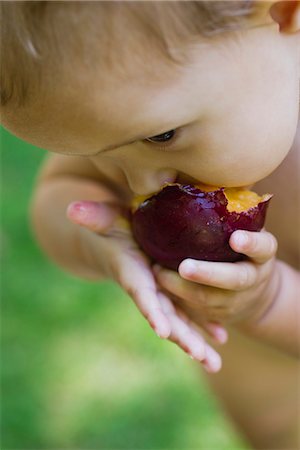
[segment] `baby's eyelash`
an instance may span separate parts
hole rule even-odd
[[[157,143],[166,142],[170,141],[174,136],[176,132],[176,130],[171,130],[161,134],[146,138],[146,141]]]
[[[155,148],[161,150],[167,149],[169,147],[173,146],[177,139],[179,134],[180,129],[173,129],[166,132],[144,139],[143,143],[144,142],[149,145],[151,145]]]

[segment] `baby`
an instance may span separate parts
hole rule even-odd
[[[95,280],[112,278],[128,293],[159,336],[173,341],[202,364],[214,389],[228,412],[255,448],[298,449],[299,394],[297,356],[299,352],[298,294],[300,289],[299,269],[299,146],[296,139],[299,107],[300,51],[300,9],[298,1],[244,1],[221,2],[3,2],[2,45],[1,116],[3,125],[22,139],[55,153],[48,158],[42,167],[32,203],[32,217],[37,238],[44,249],[57,263],[78,276]],[[231,247],[249,258],[236,264],[183,260],[177,272],[153,266],[134,241],[124,214],[135,195],[150,195],[165,183],[174,181],[188,183],[198,182],[225,187],[255,187],[255,191],[274,193],[265,230],[258,232],[235,231],[230,238]]]

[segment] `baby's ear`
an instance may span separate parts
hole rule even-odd
[[[273,5],[271,6],[270,10],[270,14],[273,20],[279,24],[280,31],[288,33],[296,33],[300,31],[300,1],[292,0],[294,1],[275,1]]]

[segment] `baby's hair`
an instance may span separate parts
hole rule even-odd
[[[83,1],[76,2],[70,1],[1,1],[1,73],[0,86],[2,107],[11,103],[21,106],[27,102],[31,93],[39,92],[38,88],[48,86],[56,80],[62,73],[66,75],[72,72],[78,64],[90,67],[97,66],[121,68],[122,64],[149,63],[153,66],[153,56],[175,61],[176,57],[176,46],[185,40],[193,40],[200,36],[208,38],[222,32],[242,27],[250,15],[254,14],[254,0],[233,1],[99,1],[95,2]]]

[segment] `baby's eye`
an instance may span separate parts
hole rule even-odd
[[[150,137],[145,139],[146,141],[156,143],[162,143],[167,142],[173,139],[174,135],[175,137],[176,130],[171,130],[161,134]]]

